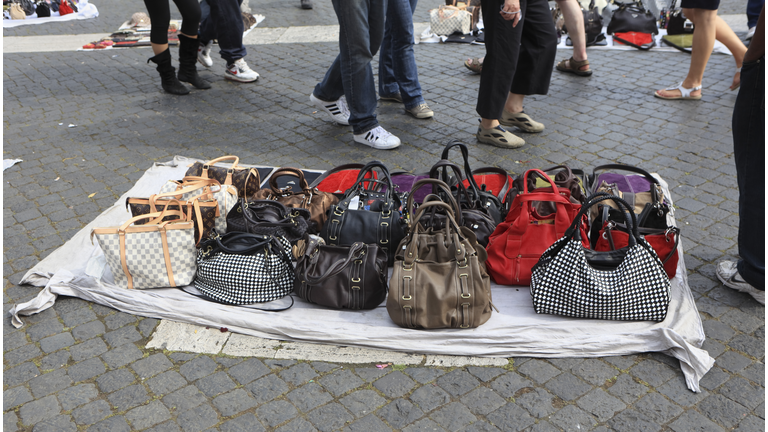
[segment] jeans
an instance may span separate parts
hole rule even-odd
[[[246,56],[247,52],[242,42],[244,27],[240,6],[243,0],[205,0],[201,3],[202,17],[198,38],[200,43],[205,44],[217,38],[220,49],[219,54],[229,65]]]
[[[738,244],[740,259],[736,267],[744,280],[757,289],[764,291],[765,252],[765,127],[765,86],[764,81],[765,57],[758,60],[743,64],[741,75],[741,87],[735,103],[732,122],[734,153],[739,191],[739,221]]]
[[[748,0],[746,12],[748,20],[748,28],[756,27],[762,8],[764,4],[765,0]]]
[[[353,126],[354,134],[362,134],[378,126],[375,112],[377,105],[375,86],[371,62],[380,47],[383,38],[386,7],[386,0],[331,0],[340,25],[339,54],[331,65],[322,81],[315,86],[314,96],[325,101],[335,101],[345,94],[350,111],[349,123]]]
[[[381,46],[379,62],[379,94],[383,96],[390,96],[400,92],[406,109],[411,109],[424,102],[420,85],[418,79],[418,72],[414,55],[413,16],[418,0],[389,0],[387,7],[387,13],[383,40]]]

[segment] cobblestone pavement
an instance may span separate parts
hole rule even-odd
[[[669,102],[653,98],[652,91],[682,79],[689,57],[676,53],[589,51],[595,75],[587,79],[554,73],[549,95],[529,98],[525,110],[548,127],[541,135],[525,135],[528,145],[512,152],[475,143],[477,79],[460,65],[465,57],[482,55],[483,47],[460,45],[420,45],[415,48],[425,97],[437,114],[433,120],[419,121],[408,117],[397,104],[380,103],[379,119],[405,143],[393,152],[376,151],[353,144],[350,129],[331,124],[308,103],[308,96],[337,52],[332,42],[253,46],[248,61],[262,76],[257,83],[246,85],[224,81],[220,63],[201,74],[213,82],[213,89],[178,98],[160,93],[157,73],[146,63],[149,49],[67,53],[11,54],[3,56],[4,157],[24,160],[3,173],[3,238],[3,431],[174,431],[437,430],[512,431],[589,430],[756,431],[765,429],[765,310],[750,297],[725,288],[715,279],[714,263],[737,255],[737,194],[730,121],[736,94],[727,90],[735,66],[729,56],[713,55],[707,70],[702,102]],[[158,320],[134,316],[75,298],[60,298],[52,309],[27,318],[22,330],[11,327],[7,313],[12,304],[33,298],[40,288],[17,285],[22,275],[118,199],[155,162],[168,160],[176,154],[205,159],[235,153],[246,163],[324,168],[352,161],[381,159],[392,168],[421,171],[431,166],[449,137],[470,142],[473,166],[498,165],[519,174],[529,168],[565,163],[575,167],[592,167],[604,162],[628,162],[660,173],[671,185],[682,230],[689,280],[707,336],[704,347],[717,362],[701,382],[702,393],[688,392],[677,360],[655,353],[587,359],[510,358],[509,367],[391,367],[380,371],[373,364],[351,365],[200,355],[144,349]],[[334,24],[328,4],[315,1],[315,21],[310,22],[293,2],[264,2],[264,7],[284,12],[267,13],[266,26]],[[108,0],[103,1],[101,21],[71,23],[73,32],[109,31],[126,18],[111,14]],[[4,35],[60,34],[60,26],[25,26]],[[141,10],[140,3],[116,6],[117,11]]]

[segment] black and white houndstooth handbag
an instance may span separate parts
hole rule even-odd
[[[217,302],[233,305],[242,305],[267,302],[282,298],[293,290],[295,276],[291,262],[291,246],[285,237],[237,232],[232,232],[220,236],[214,231],[210,239],[201,241],[197,257],[198,270],[194,282],[195,288],[208,298]]]
[[[603,193],[598,193],[589,198],[564,236],[547,249],[532,270],[531,293],[535,312],[575,317],[614,320],[646,320],[659,322],[665,320],[670,300],[670,283],[661,261],[652,248],[638,232],[636,218],[629,204],[621,198]],[[583,247],[577,227],[578,222],[593,204],[611,199],[624,210],[627,225],[632,227],[627,247],[613,251],[598,252]]]

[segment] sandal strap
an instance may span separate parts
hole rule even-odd
[[[569,65],[571,69],[573,69],[577,70],[584,66],[588,66],[590,64],[588,59],[586,59],[582,61],[576,61],[572,56],[569,60]]]
[[[692,88],[687,88],[683,87],[683,82],[681,82],[676,86],[667,88],[666,90],[670,91],[673,90],[679,90],[681,93],[681,97],[690,97],[691,93],[694,91],[700,90],[702,89],[702,85],[697,86]]]

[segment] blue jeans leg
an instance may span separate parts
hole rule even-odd
[[[411,109],[424,102],[420,85],[418,79],[418,70],[416,65],[413,47],[414,40],[412,16],[417,4],[418,0],[388,0],[387,11],[384,35],[381,47],[379,63],[379,95],[388,96],[400,92],[406,109]]]
[[[334,61],[323,79],[315,88],[314,95],[321,100],[334,101],[345,95],[350,109],[350,117],[349,122],[355,134],[362,134],[378,126],[375,112],[377,104],[371,60],[380,47],[384,30],[384,18],[386,10],[386,0],[331,0],[340,25],[340,53]]]
[[[753,62],[743,64],[741,78],[741,87],[735,104],[732,122],[734,153],[739,191],[739,220],[738,247],[741,260],[736,264],[740,274],[749,284],[758,289],[764,290],[765,253],[765,128],[765,86],[764,81],[765,57]]]
[[[214,39],[218,40],[221,56],[229,65],[236,60],[245,57],[247,53],[246,49],[242,43],[242,36],[244,29],[240,6],[243,0],[206,0],[202,3],[207,3],[207,8],[210,12],[206,17],[205,12],[206,7],[201,4],[201,9],[203,9],[203,17],[200,28],[199,35],[200,42],[205,44]]]
[[[748,0],[747,4],[747,8],[746,12],[748,20],[748,28],[756,27],[762,8],[764,4],[765,0]]]

